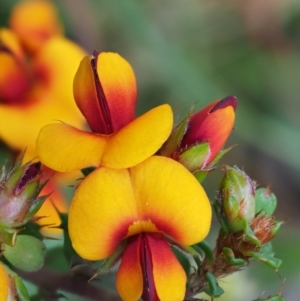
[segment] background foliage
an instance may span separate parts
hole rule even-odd
[[[299,228],[300,202],[300,120],[299,116],[300,106],[300,2],[296,0],[154,0],[150,1],[126,0],[61,0],[56,2],[65,26],[67,36],[78,42],[90,53],[95,49],[102,51],[116,51],[126,58],[132,65],[136,73],[139,95],[138,110],[139,114],[161,103],[170,103],[175,110],[178,121],[195,102],[197,110],[213,100],[232,94],[236,95],[239,101],[235,128],[227,145],[239,144],[222,160],[230,165],[237,165],[245,171],[262,186],[270,186],[280,202],[276,214],[277,218],[287,220],[274,242],[274,249],[283,262],[280,272],[283,278],[287,278],[284,294],[287,300],[296,300],[299,295],[300,239]],[[253,264],[252,268],[221,283],[227,292],[221,300],[250,300],[266,289],[271,288],[265,294],[274,293],[280,285],[281,281],[272,271],[258,264]],[[2,0],[0,6],[0,26],[6,26],[10,9],[17,0]],[[212,199],[216,196],[216,186],[222,174],[218,171],[203,183]],[[7,155],[2,147],[1,161],[7,159]],[[72,295],[64,294],[73,300]]]

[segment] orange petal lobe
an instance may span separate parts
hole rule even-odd
[[[102,167],[104,168],[97,169],[84,179],[77,189],[71,204],[69,214],[69,230],[74,249],[78,252],[79,255],[86,259],[95,260],[103,259],[111,254],[119,244],[122,239],[126,237],[128,228],[138,218],[135,199],[128,170],[115,170]]]
[[[71,126],[61,123],[47,125],[42,128],[37,139],[37,153],[41,162],[52,169],[57,171],[64,172],[74,171],[86,167],[100,165],[102,155],[106,142],[105,138],[86,132],[77,129]]]
[[[47,225],[56,226],[60,224],[61,222],[58,212],[67,212],[67,203],[62,193],[59,189],[58,183],[52,178],[45,186],[41,191],[40,195],[49,195],[49,196],[35,216],[40,217],[44,217],[36,221],[41,225]],[[62,229],[58,229],[46,227],[42,228],[43,232],[47,235],[52,234],[60,234]]]
[[[156,291],[160,301],[181,301],[184,299],[186,283],[187,278],[184,270],[171,250],[169,246],[166,242],[164,238],[161,234],[147,234],[146,237],[150,250],[152,260],[153,270],[153,274],[155,285]]]
[[[209,141],[211,152],[210,157],[213,159],[221,149],[224,145],[230,134],[232,130],[234,125],[235,115],[234,109],[230,106],[221,109],[209,114],[206,119],[201,128],[203,133],[203,137],[207,137],[207,141]]]
[[[117,53],[100,53],[97,60],[97,69],[101,84],[103,88],[106,100],[109,108],[113,131],[116,132],[134,119],[137,91],[136,81],[133,69],[129,63]]]
[[[9,292],[9,277],[3,265],[0,262],[0,301],[7,301]]]
[[[184,167],[179,163],[171,159],[164,157],[153,156],[136,166],[130,169],[130,172],[135,193],[140,220],[146,220],[150,219],[155,225],[159,231],[162,231],[177,241],[183,244],[190,245],[202,241],[206,236],[210,228],[212,212],[210,203],[204,190],[192,174]]]
[[[137,118],[116,133],[109,137],[107,146],[103,155],[102,164],[105,166],[113,168],[127,168],[136,165],[152,155],[161,147],[171,133],[173,122],[173,116],[172,111],[169,105],[161,105],[149,111],[143,115]]]
[[[105,127],[104,121],[102,117],[102,114],[97,96],[94,77],[91,65],[90,57],[85,56],[80,63],[79,67],[77,71],[74,79],[73,88],[74,98],[78,107],[82,113],[85,117],[92,131],[98,133],[105,133],[101,130]]]
[[[142,271],[140,263],[140,253],[141,237],[140,235],[135,239],[129,240],[128,244],[122,256],[121,264],[117,273],[116,282],[116,286],[119,294],[124,301],[135,301],[139,300],[142,294],[143,290],[143,278]]]

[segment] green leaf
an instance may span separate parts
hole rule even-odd
[[[230,248],[224,247],[223,249],[223,253],[226,260],[229,264],[236,266],[241,266],[246,264],[245,260],[244,260],[240,258],[235,258],[235,256],[233,252]]]
[[[204,240],[199,243],[195,245],[194,246],[195,249],[199,248],[203,251],[208,262],[212,263],[214,262],[214,258],[213,251],[211,247],[207,241]]]
[[[159,155],[168,157],[172,157],[173,153],[177,151],[180,146],[184,134],[185,134],[191,114],[192,114],[193,108],[192,108],[179,124],[178,124],[172,132],[170,136],[159,151]]]
[[[208,271],[205,275],[206,281],[207,279],[208,286],[204,290],[205,293],[212,297],[217,297],[221,296],[224,292],[224,291],[218,284],[217,278],[211,273],[209,272]]]

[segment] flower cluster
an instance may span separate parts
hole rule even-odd
[[[211,217],[211,207],[205,192],[194,176],[181,164],[170,158],[155,155],[171,134],[173,122],[173,115],[169,105],[161,105],[136,118],[134,114],[136,99],[136,87],[134,73],[129,64],[116,53],[95,53],[91,58],[86,57],[82,60],[74,80],[74,96],[78,106],[86,118],[92,132],[81,131],[70,125],[59,123],[47,125],[41,131],[37,141],[37,151],[42,162],[53,169],[60,171],[69,171],[94,166],[95,168],[79,185],[72,201],[69,213],[69,231],[73,246],[81,257],[91,260],[100,260],[114,256],[113,265],[121,258],[121,264],[117,274],[116,285],[120,296],[125,300],[137,300],[142,296],[144,300],[183,300],[185,294],[186,274],[170,248],[170,245],[182,246],[195,244],[203,240],[209,232]]]
[[[219,99],[196,112],[190,111],[178,125],[173,126],[173,113],[169,104],[162,104],[136,117],[137,86],[134,72],[130,64],[117,53],[96,51],[89,57],[78,47],[62,36],[62,27],[52,4],[44,0],[28,0],[15,7],[10,20],[10,29],[1,29],[0,36],[0,116],[7,121],[0,125],[0,139],[20,156],[22,150],[27,147],[26,160],[37,155],[39,162],[30,161],[24,164],[22,156],[11,170],[3,166],[0,179],[0,301],[29,299],[26,289],[14,268],[33,273],[42,268],[46,255],[45,237],[40,232],[37,215],[52,187],[55,195],[57,183],[45,176],[47,171],[62,173],[81,172],[83,176],[76,188],[68,213],[56,212],[61,218],[60,228],[64,230],[65,248],[72,251],[66,256],[74,268],[73,257],[79,258],[81,267],[102,260],[100,267],[88,274],[90,280],[117,267],[116,288],[123,301],[170,301],[195,300],[197,294],[204,292],[213,298],[221,295],[223,291],[217,280],[246,266],[252,258],[261,261],[277,271],[282,261],[274,257],[271,241],[281,225],[273,215],[276,205],[276,198],[268,188],[257,189],[255,184],[242,170],[226,166],[217,199],[212,205],[201,183],[216,168],[218,161],[233,147],[223,148],[234,126],[237,99],[234,95]],[[205,242],[211,226],[213,208],[222,226],[214,250]]]

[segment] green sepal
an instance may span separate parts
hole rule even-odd
[[[33,182],[28,183],[22,192],[22,193],[18,195],[19,198],[23,198],[29,200],[33,198],[37,195],[36,193],[39,187],[39,183],[37,181],[33,181]]]
[[[49,196],[50,194],[42,196],[41,196],[35,199],[32,203],[26,215],[25,216],[23,224],[24,223],[25,223],[35,215],[39,210],[45,201]]]
[[[18,301],[30,301],[30,299],[26,288],[21,279],[18,275],[15,274],[13,277],[13,278],[15,285],[18,297],[19,298]]]
[[[243,240],[254,244],[256,247],[260,247],[261,246],[261,242],[260,241],[255,235],[253,231],[247,221],[244,218],[243,222],[244,226],[243,232],[244,232],[243,236]]]
[[[29,164],[29,162],[28,162],[20,168],[16,168],[16,166],[14,166],[13,170],[12,170],[7,179],[5,183],[5,187],[11,192],[14,191],[15,188],[17,184],[22,176],[24,171],[27,167]]]
[[[224,247],[223,249],[223,253],[226,260],[229,264],[236,266],[241,266],[246,264],[245,260],[244,260],[240,258],[235,258],[235,256],[233,252],[230,248]]]
[[[40,231],[43,226],[39,224],[34,221],[28,221],[25,226],[22,230],[22,235],[26,235],[33,236],[40,240],[43,240],[45,238]]]
[[[182,251],[188,255],[190,255],[194,257],[201,257],[199,253],[194,247],[186,245],[181,244],[171,238],[172,237],[167,236],[164,238],[166,238],[169,244],[177,248]]]
[[[221,296],[224,292],[224,291],[218,284],[217,278],[212,274],[212,273],[208,272],[205,274],[205,278],[207,281],[208,286],[205,287],[204,290],[205,293],[212,297],[217,297]]]
[[[284,221],[276,221],[275,224],[272,229],[271,232],[272,235],[275,236],[279,230],[282,225],[283,223],[284,225]]]
[[[69,235],[68,226],[68,215],[67,213],[59,212],[56,207],[56,210],[58,214],[61,221],[60,225],[56,227],[63,230],[63,234],[64,240],[63,249],[65,257],[68,263],[70,264],[74,261],[72,260],[78,256],[72,245],[72,243]]]
[[[266,265],[271,268],[275,270],[277,273],[278,269],[282,263],[282,260],[281,260],[270,255],[265,253],[257,252],[248,252],[247,255],[250,256]]]
[[[183,137],[187,129],[189,120],[193,110],[193,107],[179,124],[174,128],[171,134],[168,139],[163,145],[161,149],[159,151],[159,155],[168,157],[172,157],[173,155],[178,149],[181,143]]]
[[[239,218],[239,208],[240,204],[238,200],[232,195],[230,194],[225,196],[224,195],[223,203],[224,217],[228,222],[229,226],[234,233],[243,229],[243,222],[242,218]]]
[[[212,169],[213,169],[224,155],[233,149],[236,145],[234,145],[232,146],[227,148],[220,151],[216,156],[210,163],[207,167],[207,169],[211,170]]]
[[[178,161],[188,169],[192,173],[196,171],[203,166],[210,152],[209,142],[205,142],[203,143],[197,144],[185,150],[181,153],[180,153],[178,157]]]
[[[269,188],[260,188],[256,190],[255,196],[255,200],[256,204],[255,211],[256,214],[261,214],[265,215],[269,217],[273,214],[276,208],[277,204],[277,199],[275,195],[271,192]]]
[[[100,275],[102,275],[106,273],[114,267],[116,263],[120,260],[125,249],[127,245],[127,242],[123,240],[118,246],[112,255],[111,255],[105,259],[100,267],[96,272],[89,280],[90,281]]]
[[[0,244],[3,243],[7,245],[12,246],[14,245],[14,242],[17,230],[7,227],[3,226],[5,225],[0,225]]]
[[[93,166],[92,166],[90,167],[89,167],[81,169],[81,173],[86,177],[87,176],[91,173],[97,168]]]
[[[220,224],[222,229],[226,235],[228,235],[230,231],[230,229],[227,221],[222,214],[221,209],[218,202],[216,201],[212,203],[212,207]]]
[[[213,249],[211,247],[207,241],[204,240],[199,243],[193,246],[196,250],[197,251],[198,247],[205,255],[205,257],[208,262],[213,263],[214,261]]]
[[[192,174],[195,176],[199,183],[202,183],[206,177],[208,173],[208,171],[202,170],[198,170],[200,171],[196,171]]]
[[[174,249],[174,250],[178,250],[185,258],[189,260],[191,256],[193,257],[197,265],[200,266],[201,264],[201,260],[199,259],[203,256],[200,255],[202,254],[198,252],[197,249],[192,246],[189,246],[181,244],[177,242],[170,237],[165,236],[168,242]]]
[[[272,296],[265,300],[268,301],[286,301],[286,299],[279,295],[274,295],[276,296]]]

